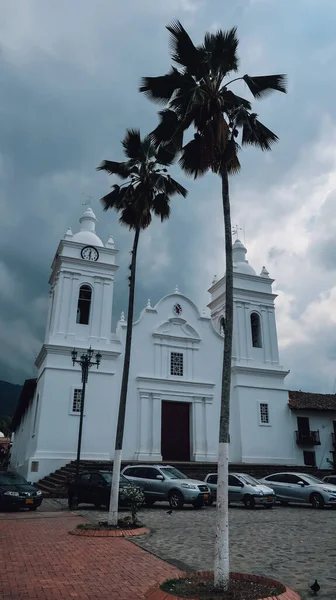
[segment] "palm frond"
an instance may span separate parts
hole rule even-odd
[[[193,43],[190,37],[180,22],[181,21],[176,20],[166,27],[170,34],[169,44],[173,61],[186,68],[187,73],[197,76],[200,76],[203,70],[203,54]]]
[[[112,186],[113,190],[108,194],[101,198],[100,202],[101,202],[104,212],[112,208],[118,211],[124,206],[127,201],[129,202],[131,198],[133,193],[133,189],[131,184],[122,188],[116,184]]]
[[[162,143],[170,153],[176,155],[182,146],[183,142],[183,137],[185,125],[174,111],[167,109],[159,112],[160,121],[156,129],[151,132],[152,139],[157,147]]]
[[[287,82],[287,76],[284,74],[273,75],[263,76],[257,76],[251,77],[247,74],[242,77],[248,87],[255,98],[263,98],[267,96],[274,91],[279,91],[283,93],[287,92],[286,86]]]
[[[154,101],[154,102],[166,104],[167,102],[175,92],[177,90],[185,85],[187,78],[188,77],[181,73],[174,67],[172,67],[171,71],[165,75],[157,77],[145,77],[141,79],[141,83],[139,91],[145,94],[145,96]]]
[[[241,166],[238,158],[238,154],[239,146],[234,140],[230,140],[227,145],[227,146],[223,155],[223,162],[225,163],[228,174],[233,175],[238,174],[241,168]]]
[[[126,129],[126,135],[122,141],[122,145],[124,149],[125,154],[131,159],[138,160],[143,160],[145,155],[143,150],[141,137],[139,129],[131,129]]]
[[[219,76],[222,78],[230,72],[233,71],[237,71],[239,62],[238,59],[237,52],[239,41],[237,37],[237,28],[235,27],[227,31],[219,30],[215,33],[206,32],[202,48],[204,52],[208,68],[214,76]]]
[[[251,110],[251,103],[247,100],[235,94],[230,90],[229,90],[224,87],[220,92],[221,97],[223,102],[222,106],[224,111],[227,112],[239,107],[242,106],[248,110]]]
[[[139,228],[142,229],[146,229],[150,224],[152,219],[150,211],[148,207],[144,210],[140,211],[136,204],[128,203],[122,210],[120,216],[119,221],[122,225],[127,226],[131,231],[131,229],[135,230]]]
[[[171,211],[169,200],[169,196],[164,193],[160,193],[155,196],[152,204],[153,208],[153,211],[156,216],[160,217],[161,221],[169,218]]]
[[[175,147],[171,145],[166,145],[160,144],[157,150],[156,157],[157,163],[160,165],[169,166],[175,162],[177,153]]]
[[[157,190],[164,193],[169,196],[172,196],[176,194],[181,195],[186,198],[188,192],[185,188],[169,175],[165,175],[160,173],[153,173],[152,180]]]
[[[254,145],[258,147],[264,151],[268,151],[272,149],[272,147],[279,139],[277,135],[265,126],[257,119],[252,114],[252,118],[243,124],[242,141],[242,145]]]
[[[194,179],[202,175],[211,168],[211,160],[208,151],[200,134],[196,134],[195,138],[183,147],[181,157],[179,161],[181,168],[185,171],[187,175],[195,177]]]
[[[96,170],[103,170],[107,172],[112,175],[116,175],[123,179],[126,179],[131,175],[132,169],[128,162],[118,162],[114,161],[104,160]]]

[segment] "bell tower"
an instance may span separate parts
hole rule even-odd
[[[60,242],[51,267],[48,317],[45,338],[45,344],[52,344],[78,346],[101,346],[110,342],[111,333],[112,311],[114,284],[114,276],[117,269],[115,262],[117,251],[111,236],[105,246],[97,235],[95,230],[97,219],[92,209],[88,206],[80,219],[80,231],[73,234],[70,227]]]
[[[247,249],[238,238],[233,245],[233,293],[234,299],[233,364],[243,366],[265,366],[277,368],[279,364],[279,358],[274,301],[276,296],[272,291],[272,284],[274,280],[269,277],[269,273],[264,266],[259,276],[255,271],[246,258]],[[214,327],[220,332],[223,328],[223,322],[225,310],[225,275],[220,281],[215,278],[209,290],[211,297],[211,301],[208,305],[211,311],[211,316]]]

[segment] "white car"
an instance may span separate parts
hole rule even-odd
[[[269,486],[263,485],[251,475],[243,473],[229,473],[228,484],[228,489],[229,503],[243,503],[248,508],[253,508],[258,505],[261,505],[267,508],[272,508],[275,504],[275,495],[273,491]],[[217,490],[217,473],[210,473],[205,478],[205,482],[209,487],[211,491],[211,497],[207,504],[211,504],[216,500]]]
[[[273,489],[277,498],[282,505],[288,505],[290,502],[297,503],[311,504],[314,508],[322,508],[326,505],[336,506],[336,486],[325,482],[309,474],[294,472],[284,472],[269,475],[260,480],[263,484],[267,485]]]

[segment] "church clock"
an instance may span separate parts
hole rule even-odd
[[[81,251],[81,255],[84,260],[95,261],[97,261],[99,257],[99,254],[97,249],[91,246],[84,246]]]

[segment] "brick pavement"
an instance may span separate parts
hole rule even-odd
[[[312,596],[309,587],[317,576],[321,589],[318,596],[319,600],[336,600],[336,509],[315,510],[308,506],[277,507],[271,510],[260,508],[251,511],[239,506],[229,508],[231,570],[241,572],[247,572],[274,578],[298,592],[304,600],[309,600]],[[215,520],[216,508],[213,506],[199,510],[186,506],[180,511],[174,511],[171,515],[167,514],[168,504],[156,503],[153,508],[141,510],[140,519],[151,531],[150,535],[132,539],[132,543],[144,548],[180,569],[194,571],[212,569],[214,562]],[[106,519],[106,512],[83,508],[78,512],[88,520],[94,521]]]
[[[57,512],[52,513],[39,510],[35,514],[26,512],[4,515],[0,515],[0,596],[1,600],[94,600],[140,600],[152,585],[176,574],[178,570],[126,540],[113,538],[82,538],[69,535],[68,531],[73,529],[84,520],[74,514]]]

